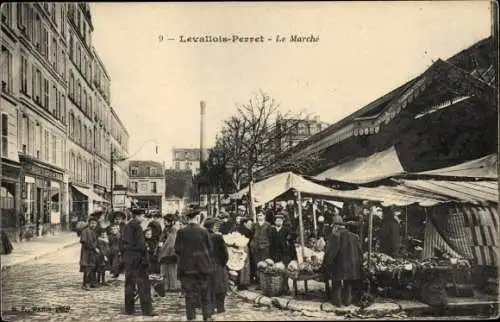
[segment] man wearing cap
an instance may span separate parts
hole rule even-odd
[[[275,262],[283,262],[286,267],[291,260],[297,260],[297,256],[295,244],[295,235],[287,228],[283,226],[284,220],[284,216],[281,214],[276,214],[275,217],[275,227],[271,228],[270,248],[270,252],[271,258]],[[288,283],[285,283],[286,292],[288,290]]]
[[[331,280],[332,286],[333,304],[337,306],[345,305],[350,306],[352,302],[352,288],[361,278],[361,273],[362,257],[360,241],[358,236],[350,232],[345,228],[343,220],[340,216],[333,216],[334,229],[327,242],[323,262],[322,268],[326,281]]]
[[[153,311],[151,297],[151,288],[148,275],[148,263],[147,250],[144,232],[140,224],[145,220],[145,214],[143,209],[134,209],[132,213],[133,218],[126,224],[123,232],[121,245],[125,267],[125,313],[131,315],[135,313],[134,304],[135,291],[137,286],[143,315],[150,316],[158,315]]]
[[[257,263],[266,259],[270,258],[270,251],[271,229],[271,225],[266,221],[266,217],[262,212],[258,212],[256,218],[257,216],[257,221],[254,225],[253,234],[252,238],[250,242],[250,250],[252,255],[253,267],[257,268]],[[258,277],[255,278],[258,279]]]
[[[182,288],[185,293],[185,300],[187,320],[191,321],[196,318],[196,307],[200,301],[204,321],[212,321],[211,315],[212,311],[211,306],[211,297],[209,283],[211,277],[214,272],[214,262],[211,256],[213,253],[213,246],[208,231],[204,229],[200,226],[200,214],[199,210],[191,210],[186,215],[189,220],[188,224],[177,232],[177,236],[175,242],[175,251],[178,257],[178,276],[181,281]]]
[[[94,216],[90,216],[88,220],[88,226],[82,230],[81,235],[80,241],[81,245],[80,266],[80,270],[83,274],[83,283],[82,288],[88,291],[89,287],[95,287],[96,281],[97,276],[96,275],[97,259],[100,252],[97,246],[97,237],[96,232],[97,224],[97,220]]]

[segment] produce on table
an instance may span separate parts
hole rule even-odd
[[[283,274],[287,273],[287,270],[283,262],[274,263],[271,259],[267,259],[263,261],[257,263],[257,268],[261,271],[267,274],[276,275]]]

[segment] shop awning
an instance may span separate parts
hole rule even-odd
[[[108,201],[100,196],[90,189],[76,186],[74,185],[71,186],[81,193],[94,201],[99,202],[108,202]]]
[[[361,184],[370,182],[400,174],[405,173],[394,146],[388,149],[374,154],[365,158],[358,158],[331,168],[313,177],[318,180],[334,180],[352,183]]]
[[[453,166],[419,173],[420,174],[442,176],[472,177],[479,178],[483,178],[498,179],[498,173],[497,154],[491,154],[484,157]]]
[[[292,189],[309,195],[328,196],[332,195],[332,189],[315,183],[308,180],[297,174],[290,172],[283,172],[255,183],[252,186],[252,194],[256,204],[259,205],[264,204],[270,201]],[[230,196],[233,199],[239,199],[248,193],[249,186]]]
[[[499,194],[498,189],[498,182],[494,181],[456,181],[434,180],[410,180],[402,179],[397,181],[404,186],[437,195],[457,201],[475,203],[491,202],[498,203]]]

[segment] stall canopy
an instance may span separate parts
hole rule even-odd
[[[74,188],[81,193],[94,201],[101,202],[108,202],[107,200],[101,197],[90,189],[85,188],[76,186],[73,185],[73,189]]]
[[[498,179],[498,175],[497,154],[491,154],[484,157],[457,165],[445,168],[422,172],[420,174],[428,175],[445,176],[470,177],[490,179]]]
[[[477,204],[482,203],[486,201],[491,202],[498,203],[498,183],[495,181],[455,181],[433,180],[404,180],[397,180],[403,186],[411,188],[447,198],[451,201],[466,202]]]
[[[366,183],[400,174],[405,172],[401,164],[395,148],[394,146],[386,150],[374,154],[365,158],[358,158],[348,162],[338,165],[323,172],[313,177],[318,180],[334,180],[360,184]]]
[[[332,189],[312,182],[304,178],[300,175],[290,172],[284,172],[255,183],[252,186],[252,194],[255,201],[254,205],[262,205],[278,197],[292,189],[296,190],[308,195],[328,196],[332,196]],[[239,199],[248,193],[248,187],[247,187],[231,195],[231,199]]]

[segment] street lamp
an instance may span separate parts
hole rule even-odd
[[[110,146],[110,159],[111,181],[110,186],[111,200],[110,204],[111,206],[111,210],[113,213],[114,209],[113,195],[114,193],[114,163],[118,162],[122,162],[136,155],[142,148],[145,144],[151,142],[155,142],[156,146],[155,152],[158,154],[158,143],[156,139],[152,139],[144,142],[139,148],[133,155],[127,157],[123,157],[119,158],[115,156],[115,151],[112,144]]]

